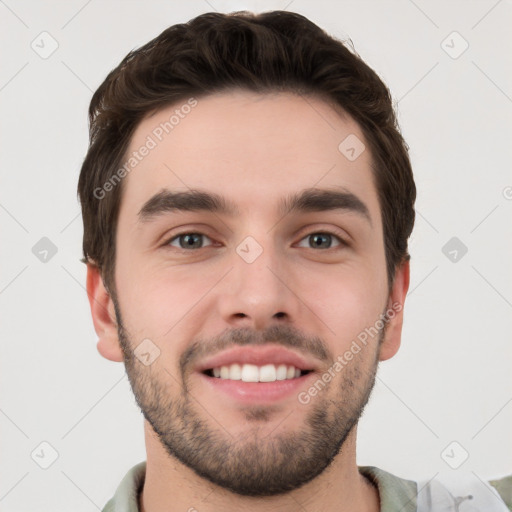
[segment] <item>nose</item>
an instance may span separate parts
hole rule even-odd
[[[241,242],[232,258],[232,269],[223,281],[218,304],[221,316],[224,322],[234,327],[249,327],[256,330],[262,330],[276,323],[283,323],[291,324],[295,322],[301,313],[300,308],[304,307],[297,295],[293,291],[295,279],[293,269],[285,262],[283,254],[279,254],[273,247],[260,245],[249,236],[247,242]]]

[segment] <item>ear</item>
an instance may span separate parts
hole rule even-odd
[[[380,347],[379,361],[384,361],[394,356],[397,352],[400,346],[403,321],[403,314],[405,299],[409,287],[410,271],[409,261],[405,261],[396,271],[393,286],[388,301],[387,310],[390,318],[387,325],[385,335]]]
[[[110,295],[104,285],[99,269],[94,264],[87,263],[87,291],[94,327],[99,339],[97,346],[97,350],[102,356],[111,361],[120,362],[124,361],[123,353],[119,342],[117,330],[117,324],[114,305]]]

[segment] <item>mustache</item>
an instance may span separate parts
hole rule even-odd
[[[183,353],[180,358],[180,369],[183,376],[188,368],[193,367],[198,360],[235,346],[256,346],[271,343],[277,344],[287,348],[294,348],[306,355],[312,355],[321,361],[330,362],[333,358],[324,340],[316,336],[307,336],[289,325],[274,325],[262,331],[255,331],[249,328],[240,328],[225,330],[211,340],[201,339],[195,340]]]

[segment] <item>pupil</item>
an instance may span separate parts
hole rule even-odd
[[[315,234],[310,236],[310,238],[315,246],[319,247],[322,246],[322,241],[326,241],[328,247],[330,243],[331,236],[327,234]],[[189,234],[182,237],[185,242],[185,245],[189,247],[194,246],[200,246],[200,239],[198,234]]]
[[[311,235],[311,237],[313,240],[314,245],[319,246],[321,246],[322,242],[322,238],[326,240],[327,240],[327,245],[329,246],[330,239],[330,235],[326,234],[313,234],[315,235]]]
[[[200,243],[194,243],[198,240],[200,240],[198,234],[193,234],[189,235],[185,235],[183,238],[185,241],[185,245],[189,247],[196,245],[199,245],[200,247]],[[195,237],[195,241],[194,239]]]

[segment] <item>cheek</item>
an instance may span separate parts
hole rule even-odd
[[[322,323],[320,327],[327,337],[332,337],[336,346],[341,350],[367,328],[374,325],[385,304],[386,295],[385,288],[375,277],[366,273],[360,269],[350,268],[345,269],[325,275],[310,276],[308,287],[302,279],[296,294],[312,309],[316,318],[320,319]]]
[[[183,267],[182,272],[179,268],[167,269],[154,265],[150,267],[141,262],[140,265],[127,265],[124,269],[119,265],[118,284],[119,296],[122,297],[121,307],[125,321],[140,338],[148,337],[157,341],[171,338],[174,332],[181,332],[186,325],[188,316],[218,279],[218,273],[193,272]]]

